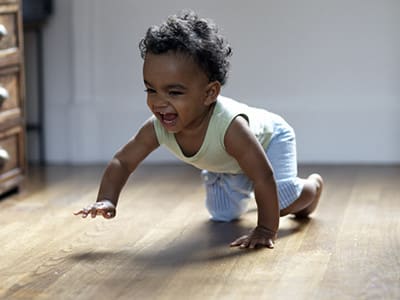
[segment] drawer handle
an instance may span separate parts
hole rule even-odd
[[[0,87],[0,108],[3,104],[5,100],[6,101],[10,96],[9,93],[6,88],[5,88],[1,86]]]
[[[6,36],[8,35],[8,32],[6,27],[2,24],[0,24],[0,40],[1,40]]]
[[[9,153],[3,148],[0,148],[0,167],[3,167],[10,159]]]

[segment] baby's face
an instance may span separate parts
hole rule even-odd
[[[171,52],[161,54],[147,54],[144,61],[143,70],[144,83],[146,87],[147,97],[147,103],[150,109],[153,113],[160,121],[163,126],[170,132],[177,133],[198,126],[210,109],[209,92],[210,84],[207,76],[197,64],[189,57],[183,54]]]

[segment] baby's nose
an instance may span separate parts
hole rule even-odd
[[[164,107],[168,106],[169,102],[163,97],[158,96],[160,97],[155,97],[151,99],[151,102],[153,106],[158,107]]]

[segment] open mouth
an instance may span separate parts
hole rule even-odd
[[[158,113],[159,116],[162,123],[168,126],[172,126],[176,124],[178,116],[176,113]]]

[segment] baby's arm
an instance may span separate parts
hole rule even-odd
[[[279,224],[279,208],[276,184],[273,176],[273,172],[267,157],[266,156],[263,148],[251,131],[246,120],[242,117],[237,117],[232,123],[228,129],[225,138],[225,145],[227,152],[235,158],[244,172],[252,181],[254,185],[254,191],[257,205],[258,217],[257,227],[248,235],[243,236],[234,241],[230,246],[239,246],[242,248],[254,248],[259,245],[273,248],[276,237]]]
[[[132,139],[123,147],[117,152],[107,166],[102,177],[96,203],[93,204],[75,213],[75,215],[81,215],[85,217],[90,214],[93,218],[99,214],[106,218],[111,218],[115,216],[115,208],[117,205],[119,196],[122,189],[130,175],[144,158],[159,146],[152,121],[150,118]]]

